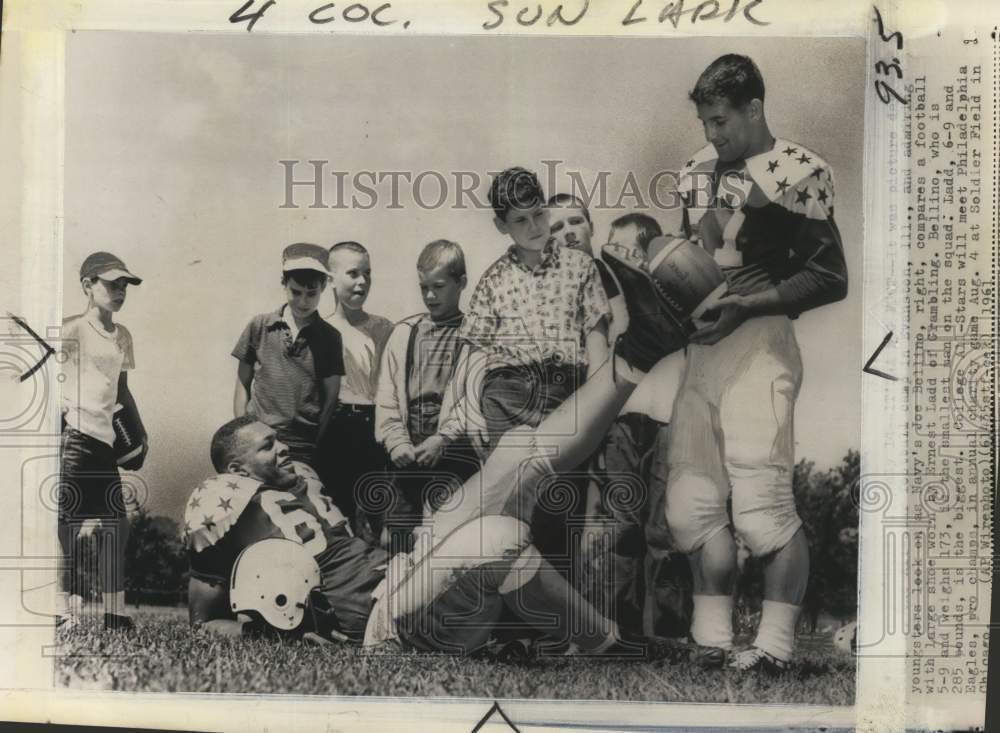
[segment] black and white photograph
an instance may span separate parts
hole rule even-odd
[[[865,43],[860,38],[615,38],[255,36],[84,31],[67,36],[58,536],[62,553],[55,672],[58,687],[123,691],[827,705],[848,706],[855,701],[861,409]]]

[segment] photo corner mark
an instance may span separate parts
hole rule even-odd
[[[868,359],[863,368],[864,373],[870,374],[892,381],[898,381],[897,377],[877,369],[872,366],[880,354],[888,344],[892,338],[893,332],[889,331],[883,339],[872,355]]]

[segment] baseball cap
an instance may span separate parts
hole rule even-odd
[[[313,270],[326,275],[331,275],[327,266],[327,250],[319,245],[307,243],[294,243],[284,249],[282,259],[282,271],[286,272],[294,270]]]
[[[130,284],[137,285],[143,282],[140,278],[130,272],[122,260],[113,254],[106,252],[96,252],[89,255],[82,264],[80,270],[80,279],[98,277],[103,280],[112,281],[123,278]]]

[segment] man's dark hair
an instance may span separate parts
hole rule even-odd
[[[512,167],[500,173],[493,179],[489,193],[489,200],[497,218],[504,222],[508,213],[512,208],[525,209],[545,204],[545,197],[537,177],[534,173],[522,167]]]
[[[282,285],[286,285],[290,280],[307,289],[318,288],[324,288],[327,282],[328,276],[316,270],[308,269],[297,269],[283,272],[281,281]]]
[[[757,66],[749,57],[735,54],[727,54],[713,61],[700,75],[693,90],[689,94],[689,99],[697,105],[715,103],[722,99],[726,99],[733,108],[743,108],[754,99],[760,99],[763,103],[765,95],[765,88],[762,76]]]
[[[238,434],[245,427],[257,422],[257,417],[250,415],[243,415],[227,422],[216,431],[212,439],[210,453],[212,464],[216,471],[220,473],[226,472],[229,463],[239,445]]]
[[[620,229],[632,225],[636,226],[638,234],[636,243],[644,252],[648,250],[649,242],[654,238],[662,235],[662,230],[658,222],[652,217],[646,214],[637,212],[633,212],[615,219],[611,224],[611,230]]]
[[[588,223],[592,223],[589,211],[582,199],[571,194],[563,193],[559,193],[550,197],[547,203],[548,207],[571,205],[581,210],[585,217]]]

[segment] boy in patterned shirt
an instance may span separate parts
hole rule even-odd
[[[479,352],[470,360],[483,375],[479,406],[489,443],[484,452],[488,457],[504,433],[523,424],[534,428],[576,390],[590,372],[608,359],[607,331],[610,306],[594,259],[586,253],[557,245],[551,236],[546,198],[535,174],[519,166],[500,173],[492,183],[489,195],[497,230],[512,240],[506,251],[486,270],[475,288],[461,333]],[[533,524],[543,554],[566,554],[565,513],[581,503],[580,491],[575,491],[569,507],[552,505],[549,513],[542,502]]]

